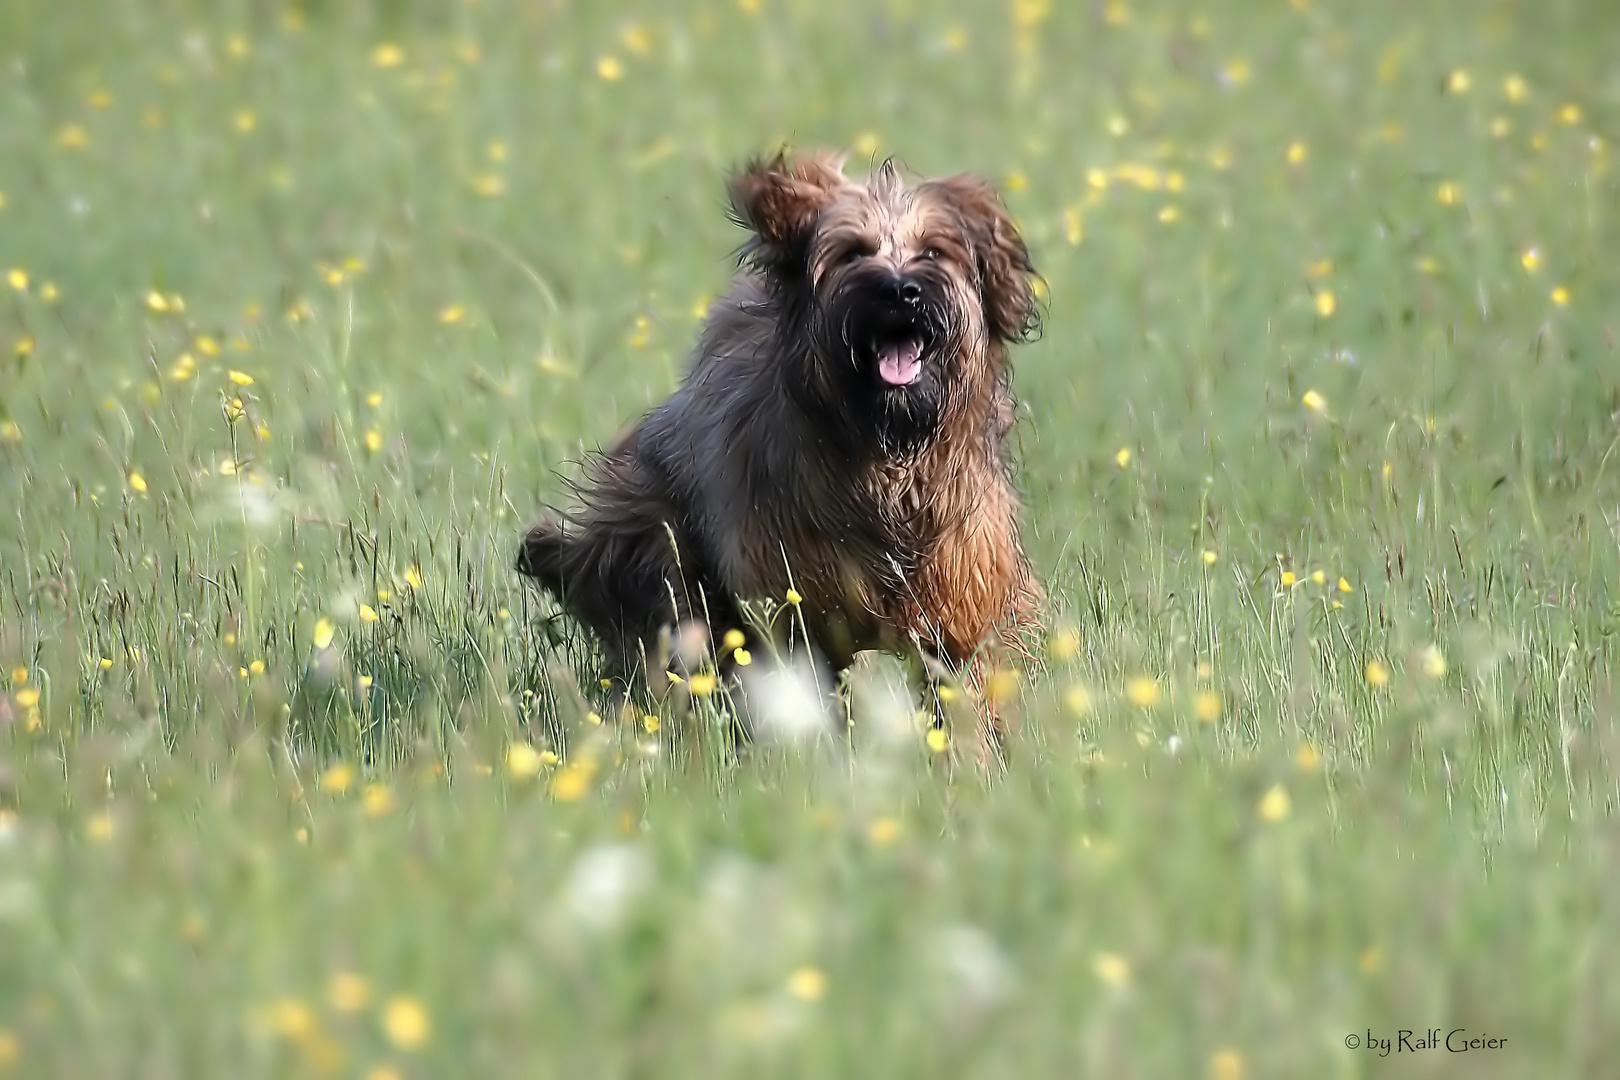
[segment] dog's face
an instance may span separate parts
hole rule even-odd
[[[907,186],[888,162],[863,183],[844,177],[838,159],[822,156],[755,163],[733,178],[731,191],[734,216],[756,234],[745,256],[762,273],[780,302],[791,333],[801,333],[811,344],[803,382],[822,407],[847,420],[886,454],[901,454],[925,444],[953,412],[999,379],[1003,352],[997,345],[1026,339],[1037,323],[1027,248],[990,186],[966,175]]]

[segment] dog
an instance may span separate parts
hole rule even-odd
[[[732,218],[749,232],[732,287],[711,309],[688,373],[677,392],[585,467],[574,512],[540,520],[525,535],[516,564],[600,640],[613,675],[645,674],[666,652],[671,628],[695,620],[719,633],[742,628],[756,646],[759,629],[745,626],[743,604],[764,599],[792,603],[815,650],[836,669],[848,668],[858,651],[877,649],[932,658],[957,668],[1037,625],[1041,595],[1023,548],[1007,438],[1015,417],[1008,350],[1038,333],[1039,317],[1030,252],[992,186],[967,174],[909,184],[890,160],[859,181],[845,177],[841,156],[782,154],[748,163],[728,180]]]

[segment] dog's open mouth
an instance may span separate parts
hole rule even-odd
[[[874,343],[874,351],[878,361],[878,373],[884,383],[890,386],[905,386],[913,383],[921,376],[923,343],[919,338],[905,338],[894,341],[880,341]]]

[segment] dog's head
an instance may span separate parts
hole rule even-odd
[[[990,392],[1004,362],[1004,344],[1025,340],[1035,332],[1038,319],[1028,250],[992,187],[975,177],[957,176],[908,185],[888,161],[863,182],[844,177],[839,157],[819,155],[754,162],[732,178],[730,189],[734,217],[754,233],[743,256],[764,278],[780,304],[787,331],[810,343],[804,384],[822,407],[852,422],[885,453],[903,453],[925,443],[957,408]]]

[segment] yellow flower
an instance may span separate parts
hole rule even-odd
[[[173,381],[185,381],[194,375],[196,370],[196,363],[194,357],[189,353],[184,353],[177,360],[168,373]]]
[[[1223,704],[1220,694],[1212,689],[1199,692],[1195,700],[1195,715],[1201,722],[1212,723],[1218,720],[1222,714]]]
[[[1211,1058],[1209,1070],[1210,1080],[1243,1080],[1245,1073],[1244,1059],[1238,1051],[1227,1047],[1216,1052]]]
[[[586,762],[576,762],[566,766],[555,773],[552,780],[551,795],[558,800],[565,802],[577,802],[587,793],[594,774],[594,768]]]
[[[1121,987],[1129,982],[1131,973],[1129,962],[1118,954],[1105,952],[1094,955],[1092,962],[1092,969],[1097,978],[1111,987]]]
[[[47,303],[51,303],[55,301],[59,298],[59,291],[56,285],[49,281],[42,283],[39,293],[41,300]]]
[[[1551,290],[1550,297],[1553,303],[1558,306],[1567,306],[1570,301],[1570,292],[1566,286],[1560,285]]]
[[[451,304],[441,310],[438,317],[440,322],[447,325],[462,321],[466,314],[465,307],[460,304]]]
[[[18,706],[24,709],[30,709],[37,705],[41,695],[37,688],[30,687],[15,691],[14,698]]]
[[[1311,578],[1312,582],[1318,585],[1324,585],[1326,582],[1326,573],[1320,569],[1311,573]]]
[[[1541,267],[1542,257],[1537,247],[1530,247],[1523,252],[1520,260],[1522,265],[1527,272],[1534,273]]]
[[[421,588],[423,584],[422,574],[419,566],[413,563],[407,567],[404,575],[406,583],[413,591]]]
[[[1446,87],[1449,92],[1455,94],[1467,93],[1471,86],[1471,76],[1465,69],[1458,69],[1451,72],[1447,80]]]
[[[323,616],[317,620],[312,637],[313,643],[317,649],[325,649],[329,647],[333,640],[335,628],[333,622],[330,618]]]
[[[318,783],[320,790],[336,795],[345,794],[351,786],[356,776],[355,767],[345,762],[338,762],[327,769],[320,777]]]
[[[1327,404],[1325,397],[1317,391],[1313,389],[1307,391],[1302,398],[1302,405],[1313,412],[1325,412]],[[1325,294],[1319,294],[1319,309],[1320,307],[1320,296]]]
[[[21,1044],[19,1039],[10,1029],[0,1028],[0,1070],[7,1070],[16,1065],[21,1055]]]
[[[898,839],[901,829],[900,822],[892,817],[885,816],[875,819],[868,828],[868,839],[874,846],[883,847],[888,846]]]
[[[872,132],[863,132],[855,138],[853,145],[855,150],[860,156],[869,158],[875,156],[881,144],[878,135]]]
[[[89,135],[85,128],[77,124],[68,124],[59,129],[56,135],[55,141],[58,148],[69,150],[76,150],[86,148],[89,143]]]
[[[427,1043],[431,1034],[431,1022],[425,1007],[413,997],[398,996],[391,999],[386,1005],[383,1016],[383,1027],[389,1041],[399,1049],[409,1051],[419,1049]]]
[[[1303,743],[1296,752],[1295,759],[1296,767],[1303,772],[1313,772],[1320,766],[1321,758],[1319,751],[1310,743]]]
[[[150,310],[157,313],[163,313],[169,311],[169,304],[166,298],[160,293],[154,290],[148,292],[145,298],[145,303]]]
[[[1383,967],[1383,959],[1381,950],[1374,948],[1369,948],[1358,957],[1357,964],[1359,970],[1364,974],[1372,975],[1378,972]]]
[[[504,761],[507,774],[515,779],[528,779],[537,775],[542,767],[541,755],[530,745],[524,741],[510,745]]]
[[[1280,583],[1283,588],[1291,588],[1296,584],[1297,578],[1296,574],[1291,571],[1283,571],[1280,576]]]
[[[1431,644],[1422,650],[1419,657],[1422,670],[1430,679],[1438,679],[1443,678],[1447,670],[1447,664],[1444,656],[1436,645]]]
[[[316,1021],[313,1013],[305,1003],[295,998],[285,998],[273,1003],[267,1011],[265,1019],[270,1030],[283,1037],[294,1040],[300,1040],[308,1037],[316,1031]]]
[[[1009,668],[1001,668],[992,672],[986,682],[986,696],[992,705],[1000,705],[1011,701],[1016,697],[1019,685],[1019,676],[1017,671]]]
[[[1129,447],[1121,447],[1115,455],[1115,459],[1119,468],[1124,469],[1130,465],[1132,458],[1132,452]]]
[[[1337,585],[1338,590],[1342,593],[1350,593],[1354,591],[1354,587],[1351,584],[1345,577],[1341,576],[1338,580]]]
[[[1257,810],[1262,819],[1269,822],[1278,822],[1285,819],[1290,815],[1292,807],[1290,797],[1283,785],[1279,784],[1274,786],[1267,792],[1258,805]]]
[[[1566,125],[1572,125],[1580,122],[1582,115],[1582,111],[1579,106],[1572,103],[1563,106],[1558,113],[1559,122]]]
[[[1365,674],[1366,680],[1372,687],[1381,687],[1387,685],[1390,680],[1390,673],[1386,666],[1377,660],[1371,660],[1366,664]]]
[[[1326,318],[1333,316],[1336,310],[1336,297],[1333,291],[1329,289],[1320,289],[1315,293],[1314,302],[1319,316]]]
[[[1205,549],[1202,553],[1202,561],[1207,565],[1214,565],[1218,559],[1218,555],[1216,551],[1212,549]]]
[[[229,371],[228,376],[231,382],[240,387],[246,387],[254,384],[254,379],[251,375],[235,369]]]
[[[824,996],[827,984],[827,979],[823,972],[816,968],[807,966],[796,970],[788,980],[788,991],[794,997],[802,1001],[813,1002]]]
[[[378,44],[373,50],[371,56],[372,63],[379,68],[393,68],[401,65],[405,59],[403,50],[396,44],[390,42]]]
[[[1528,95],[1528,87],[1526,82],[1520,75],[1513,74],[1504,79],[1503,90],[1508,99],[1516,103],[1524,101]]]
[[[926,736],[926,742],[929,749],[935,753],[943,753],[950,747],[950,740],[948,734],[944,729],[935,727],[929,730]]]
[[[359,608],[359,613],[362,621],[369,622],[375,622],[379,620],[379,616],[376,610],[369,605],[362,603]]]
[[[362,1010],[369,1004],[371,997],[371,989],[366,979],[356,973],[339,971],[332,974],[328,981],[327,999],[334,1011],[347,1014],[357,1013]]]
[[[15,684],[21,685],[27,683],[30,677],[30,672],[26,667],[18,666],[11,671],[11,681]]]
[[[1078,717],[1085,716],[1090,711],[1092,704],[1092,696],[1086,687],[1077,684],[1071,686],[1065,691],[1063,700],[1064,708],[1072,715]]]
[[[256,125],[256,115],[250,110],[240,110],[233,116],[233,125],[238,132],[245,134],[251,132]]]
[[[693,696],[706,697],[713,693],[716,688],[717,680],[713,673],[703,672],[691,676],[687,683],[688,689]]]
[[[29,285],[29,277],[25,270],[18,268],[12,268],[7,275],[7,280],[10,287],[19,292],[26,291]]]
[[[1128,681],[1126,687],[1126,694],[1129,701],[1134,705],[1140,708],[1150,708],[1154,706],[1160,701],[1161,693],[1160,687],[1154,679],[1145,675],[1134,677]]]
[[[785,594],[786,603],[796,606],[802,602],[802,595],[795,589],[790,587]]]
[[[98,661],[99,666],[104,670],[111,669],[114,665],[114,660],[107,657],[101,657]]]
[[[1074,630],[1065,630],[1051,636],[1047,643],[1047,653],[1050,659],[1057,661],[1067,661],[1072,659],[1077,655],[1080,645],[1079,635]]]
[[[254,660],[249,665],[249,672],[256,675],[263,674],[266,669],[266,663],[262,660]]]
[[[1250,80],[1252,73],[1251,67],[1245,59],[1239,58],[1228,62],[1222,70],[1222,75],[1225,81],[1231,85],[1238,86],[1244,85]]]
[[[660,730],[661,722],[659,717],[653,714],[649,714],[643,717],[642,722],[643,729],[650,734],[655,734]]]
[[[1287,148],[1286,159],[1290,164],[1300,165],[1308,158],[1308,149],[1305,143],[1296,140]]]
[[[132,471],[129,475],[128,479],[131,488],[138,493],[145,493],[148,489],[148,484],[144,478],[140,473]]]
[[[733,650],[743,646],[746,640],[743,632],[737,629],[732,629],[727,631],[722,640],[725,648]]]
[[[596,68],[598,74],[603,80],[611,82],[619,80],[623,74],[623,68],[621,62],[615,57],[611,55],[605,55],[598,60]]]
[[[750,665],[752,661],[751,653],[746,648],[738,648],[733,652],[733,657],[737,665],[746,667]]]
[[[506,184],[504,179],[499,173],[483,173],[473,178],[471,182],[471,188],[477,195],[487,198],[495,198],[504,194],[506,190]]]
[[[365,434],[364,439],[365,445],[367,450],[372,453],[376,453],[381,450],[383,443],[382,434],[376,429],[368,429]]]
[[[1462,198],[1461,190],[1458,185],[1450,181],[1446,181],[1439,184],[1436,190],[1436,196],[1441,205],[1450,206],[1457,204]]]
[[[391,790],[385,784],[373,783],[365,786],[362,792],[362,804],[365,815],[370,818],[377,818],[385,815],[393,809],[394,802]]]

